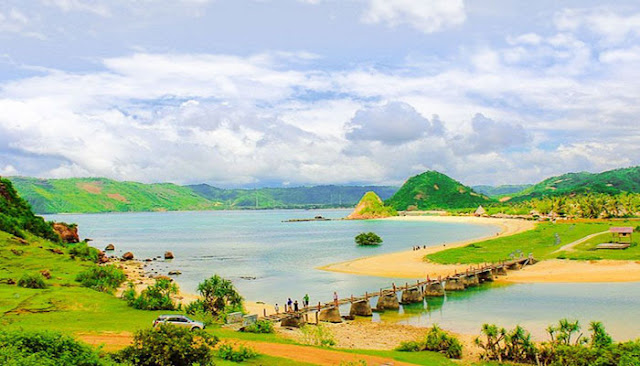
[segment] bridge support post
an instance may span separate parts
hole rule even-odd
[[[522,264],[518,262],[517,262],[510,264],[507,268],[510,270],[520,270],[522,268]]]
[[[468,274],[470,275],[466,275],[464,279],[465,283],[466,286],[469,287],[478,286],[479,284],[478,276],[474,274]]]
[[[402,292],[400,304],[406,304],[422,302],[423,300],[423,295],[419,290],[418,288],[410,288],[412,289],[407,289]]]
[[[396,293],[386,293],[379,296],[376,308],[377,311],[388,310],[399,310],[399,302]]]
[[[465,283],[466,282],[459,277],[450,277],[445,283],[445,291],[461,291],[465,289],[466,288]]]
[[[445,291],[443,286],[441,282],[434,282],[427,284],[424,291],[424,296],[427,297],[427,296],[434,297],[444,296],[445,295]]]
[[[342,318],[341,316],[338,308],[332,307],[334,308],[325,309],[320,311],[318,319],[321,321],[335,323],[340,323],[342,322]]]
[[[364,300],[366,301],[354,302],[352,304],[350,310],[350,316],[363,316],[367,317],[372,316],[372,309],[368,300]]]
[[[482,272],[477,275],[480,282],[490,282],[494,281],[493,275],[491,270],[487,270],[484,272]]]
[[[284,327],[294,327],[299,328],[305,325],[306,324],[306,320],[303,316],[299,314],[295,314],[282,320],[281,322],[281,326]]]
[[[503,276],[507,275],[507,271],[505,267],[501,266],[501,267],[494,268],[493,271],[494,276]]]

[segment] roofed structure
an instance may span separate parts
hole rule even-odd
[[[611,227],[608,231],[612,234],[612,238],[615,243],[621,243],[623,239],[627,239],[630,244],[632,241],[632,234],[635,228],[631,227]]]

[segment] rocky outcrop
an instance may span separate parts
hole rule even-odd
[[[133,260],[134,258],[134,256],[132,252],[127,252],[123,254],[122,257],[123,260]]]
[[[109,244],[105,247],[105,251],[114,251],[115,249],[115,248],[114,244]]]
[[[98,254],[98,263],[103,264],[109,262],[109,259],[107,255],[103,251],[99,251]]]
[[[347,219],[368,219],[383,218],[397,215],[395,210],[389,207],[385,206],[383,202],[375,192],[370,191],[365,194],[357,205],[353,212],[347,216]]]
[[[54,223],[53,226],[54,231],[55,231],[64,243],[77,243],[80,241],[79,239],[77,226],[73,224],[69,225],[65,223]]]
[[[164,254],[164,259],[174,259],[174,254],[170,251],[166,251]]]

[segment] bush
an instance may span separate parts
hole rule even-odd
[[[258,321],[244,328],[245,333],[246,332],[255,333],[274,333],[275,331],[274,327],[272,322],[265,320],[258,320]]]
[[[432,351],[443,353],[446,357],[451,358],[460,359],[462,356],[462,345],[457,338],[448,334],[436,325],[429,329],[423,341],[411,341],[403,342],[395,349],[399,351],[409,352]]]
[[[92,267],[87,270],[80,273],[76,276],[76,281],[80,282],[82,286],[90,288],[101,292],[112,293],[126,280],[126,276],[120,267],[111,266],[96,266]]]
[[[130,283],[128,289],[123,292],[122,298],[126,300],[129,305],[137,309],[146,310],[175,310],[176,306],[170,296],[178,293],[178,288],[176,284],[172,283],[169,279],[162,278],[160,279],[156,279],[155,284],[149,286],[141,292],[139,296],[137,295],[134,284]]]
[[[114,365],[111,361],[102,358],[100,354],[89,346],[61,333],[48,331],[0,331],[0,364],[7,366],[69,366],[73,365],[96,366]]]
[[[355,243],[358,245],[378,245],[382,243],[383,241],[381,237],[376,234],[372,232],[364,233],[365,232],[358,234],[355,238]]]
[[[416,352],[423,351],[424,349],[424,342],[416,341],[405,341],[400,343],[400,344],[395,350],[403,352]]]
[[[210,335],[200,330],[191,331],[185,328],[162,324],[156,328],[140,330],[135,333],[133,344],[114,354],[113,358],[120,362],[127,362],[134,365],[157,366],[189,366],[197,363],[202,366],[207,365],[213,365],[213,352],[211,348],[218,343],[218,338]]]
[[[242,362],[248,359],[257,357],[258,354],[252,348],[242,345],[238,345],[236,350],[233,344],[226,343],[219,346],[216,354],[218,357],[228,361],[238,362]]]
[[[331,347],[336,344],[334,336],[330,330],[324,326],[319,324],[315,326],[305,325],[301,329],[303,336],[303,343],[311,345],[319,346],[324,347]]]
[[[99,250],[95,248],[90,246],[85,242],[81,242],[71,246],[69,251],[71,258],[77,258],[93,262],[97,262],[98,260]]]
[[[43,289],[47,287],[47,286],[41,274],[25,274],[17,282],[18,286],[26,288],[39,289]]]

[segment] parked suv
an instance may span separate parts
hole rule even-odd
[[[161,324],[171,324],[176,326],[183,327],[187,328],[191,330],[198,329],[203,329],[206,327],[203,323],[192,320],[185,316],[181,315],[160,315],[153,323],[154,328]]]

